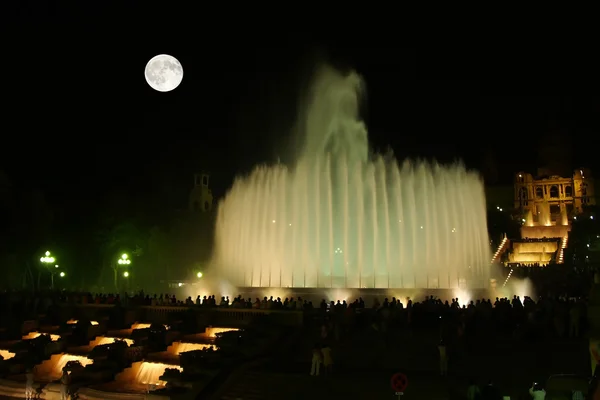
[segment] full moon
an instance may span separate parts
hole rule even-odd
[[[179,61],[175,57],[164,54],[153,57],[147,64],[145,70],[145,77],[148,84],[154,89],[160,92],[167,92],[173,90],[179,86],[183,78],[183,69]]]

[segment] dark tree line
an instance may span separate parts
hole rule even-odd
[[[129,288],[154,287],[158,289],[162,281],[187,279],[205,266],[211,255],[215,212],[201,213],[192,212],[183,207],[178,208],[162,203],[160,196],[133,196],[126,192],[113,191],[90,205],[82,204],[81,200],[70,203],[52,204],[41,189],[14,183],[7,174],[0,170],[0,269],[5,275],[0,287],[11,289],[47,289],[51,283],[50,270],[39,260],[46,250],[51,251],[62,271],[66,272],[64,278],[54,277],[55,287],[94,290],[112,290],[115,285],[115,272],[121,286],[122,274],[127,269],[130,273]],[[125,268],[116,262],[122,253],[130,255],[131,264]]]

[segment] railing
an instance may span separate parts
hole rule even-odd
[[[229,326],[238,326],[242,327],[250,323],[255,319],[266,315],[270,315],[280,324],[288,326],[297,326],[302,324],[304,314],[302,310],[258,309],[245,308],[223,307],[175,306],[131,306],[127,307],[136,320],[165,324],[172,320],[171,316],[176,313],[192,311],[196,314],[196,318],[204,324],[212,325],[225,324]],[[65,309],[67,315],[69,307],[74,307],[80,310],[85,309],[86,317],[93,319],[94,313],[103,310],[109,309],[115,306],[111,304],[71,304],[67,303],[62,305]]]
[[[198,318],[205,317],[207,323],[213,324],[246,325],[256,318],[266,315],[271,315],[280,323],[286,325],[298,325],[302,324],[303,318],[303,312],[299,310],[273,310],[241,308],[234,308],[230,307],[226,308],[213,307],[181,306],[141,306],[140,308],[146,320],[160,322],[168,322],[170,314],[192,310],[197,313]]]

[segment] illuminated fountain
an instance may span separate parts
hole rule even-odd
[[[556,254],[560,247],[560,241],[557,239],[550,240],[538,241],[513,242],[513,252],[509,256],[509,261],[512,263],[517,263],[525,265],[535,264],[540,265],[546,265],[555,259]]]
[[[43,381],[48,382],[60,379],[61,378],[63,369],[69,361],[77,361],[84,367],[93,363],[93,360],[83,356],[61,353],[63,354],[58,354],[52,355],[50,359],[44,361],[35,368],[36,381]]]
[[[123,341],[129,346],[133,346],[134,342],[132,339],[126,338],[121,338],[109,337],[99,336],[91,342],[90,341],[89,347],[92,348],[96,346],[111,344],[116,342],[117,341]]]
[[[129,327],[131,328],[112,330],[107,332],[107,336],[113,336],[119,338],[127,337],[132,335],[133,331],[138,330],[146,329],[150,328],[152,324],[146,323],[135,322]],[[170,330],[170,326],[164,324],[164,326],[167,331]]]
[[[159,386],[165,386],[166,382],[159,379],[164,374],[166,369],[176,369],[182,372],[183,368],[178,365],[144,361],[142,362],[134,362],[131,367],[116,375],[115,380],[115,384],[130,390],[147,390],[148,385]]]
[[[50,337],[51,341],[58,341],[61,337],[59,336],[61,335],[36,332],[31,332],[26,335],[22,336],[22,340],[30,340],[38,338],[41,335],[46,335]]]
[[[15,357],[15,353],[9,351],[5,349],[0,349],[0,356],[2,360],[8,360]]]
[[[195,343],[179,342],[173,342],[173,344],[167,348],[167,352],[174,355],[179,355],[186,352],[193,351],[209,349],[216,350],[216,346],[212,344]]]
[[[236,328],[218,327],[208,327],[205,329],[204,336],[205,336],[209,338],[215,338],[217,334],[227,332],[235,331],[239,331],[240,330]]]
[[[79,321],[77,320],[71,319],[66,322],[69,325],[76,325]],[[90,325],[95,326],[99,325],[100,324],[96,321],[90,321]]]
[[[151,324],[149,323],[141,323],[135,322],[137,323],[132,324],[131,329],[133,330],[142,329],[146,329],[151,327]]]
[[[477,174],[466,170],[462,165],[444,166],[419,162],[405,162],[400,166],[392,156],[369,155],[366,125],[358,117],[359,96],[362,80],[354,73],[345,76],[330,68],[323,68],[316,77],[305,113],[299,120],[299,127],[304,140],[304,148],[294,166],[258,166],[248,177],[238,178],[219,206],[213,264],[221,277],[237,287],[317,288],[482,288],[488,285],[491,254],[487,231],[485,198],[482,181]]]

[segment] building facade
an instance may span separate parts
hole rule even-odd
[[[207,212],[212,210],[213,204],[213,195],[211,190],[209,187],[209,175],[205,173],[194,174],[194,186],[189,197],[189,207],[191,211],[200,212]]]
[[[530,173],[520,172],[515,175],[514,194],[514,205],[516,209],[520,210],[525,218],[531,218],[531,221],[527,221],[528,225],[546,226],[557,225],[566,225],[573,216],[583,211],[583,207],[587,205],[595,205],[594,181],[590,169],[582,168],[574,171],[573,175],[568,177],[552,175],[547,171],[540,169],[536,178]]]

